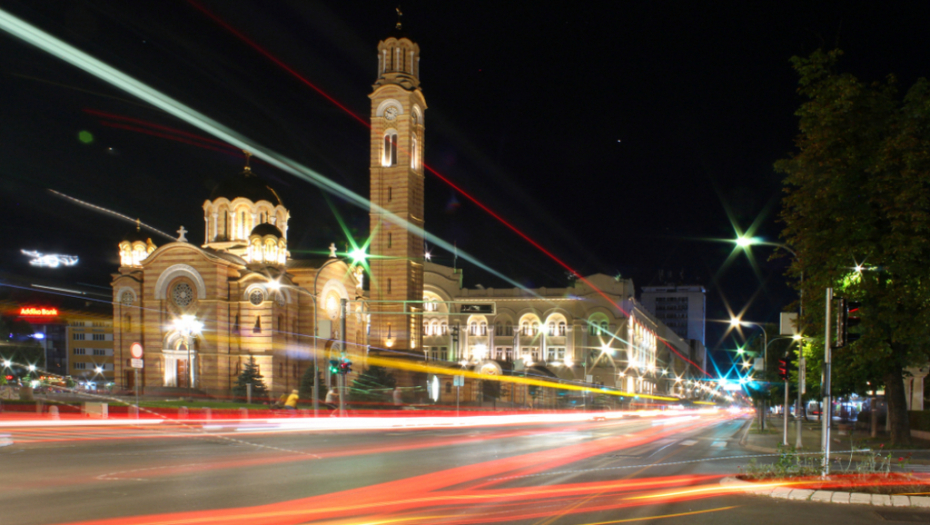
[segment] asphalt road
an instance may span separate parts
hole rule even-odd
[[[629,523],[832,523],[857,524],[930,522],[930,512],[794,502],[722,491],[719,478],[735,472],[757,454],[739,448],[739,432],[746,420],[727,417],[646,418],[470,428],[351,431],[284,430],[273,425],[231,423],[207,432],[195,427],[133,428],[56,427],[2,430],[13,435],[14,444],[0,449],[0,523],[6,525],[86,522],[133,523],[515,523],[539,525]]]

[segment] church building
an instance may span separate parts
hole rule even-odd
[[[424,227],[425,98],[420,88],[420,49],[398,25],[377,47],[378,73],[370,98],[370,286],[363,291],[364,269],[337,257],[334,246],[329,258],[313,260],[292,259],[288,246],[290,212],[278,193],[252,172],[247,159],[243,171],[221,183],[203,203],[203,244],[193,243],[182,226],[177,240],[158,247],[137,228],[119,242],[120,266],[112,281],[114,306],[114,368],[117,382],[130,389],[135,383],[131,345],[139,342],[144,350],[140,380],[147,391],[191,388],[211,395],[228,395],[245,363],[254,358],[270,391],[277,393],[295,388],[315,355],[324,363],[333,356],[345,355],[361,364],[369,353],[422,360],[451,371],[467,369],[489,374],[532,374],[558,381],[590,383],[634,393],[671,393],[687,396],[686,379],[702,374],[704,351],[673,333],[635,301],[632,281],[597,274],[563,289],[463,289],[461,271],[426,261],[423,238],[415,232]],[[427,387],[412,383],[426,378],[434,402],[451,400],[451,375],[427,378],[400,374],[399,381],[406,387]],[[470,395],[477,400],[477,390],[469,380]],[[341,317],[345,317],[345,333],[341,333]]]

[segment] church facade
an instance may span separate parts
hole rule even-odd
[[[519,373],[612,387],[632,393],[671,393],[687,396],[686,381],[705,366],[703,350],[678,337],[635,301],[632,281],[597,274],[564,289],[463,289],[461,271],[427,262],[420,230],[424,225],[425,100],[419,81],[419,46],[402,32],[398,29],[378,45],[378,76],[371,94],[370,177],[370,286],[364,292],[362,268],[337,257],[334,247],[329,259],[294,260],[287,248],[290,213],[276,192],[253,173],[247,161],[243,172],[224,181],[203,203],[204,232],[202,245],[188,240],[183,226],[176,241],[157,246],[137,228],[119,243],[120,267],[113,276],[114,332],[114,369],[117,382],[127,389],[136,385],[130,346],[139,342],[145,350],[139,380],[146,391],[189,388],[216,395],[228,394],[247,361],[255,359],[270,391],[277,393],[295,388],[316,354],[322,366],[332,356],[344,355],[361,364],[370,352],[423,360],[453,371],[465,368],[489,374]],[[450,401],[451,375],[430,378],[433,400]],[[418,381],[408,374],[400,382]]]

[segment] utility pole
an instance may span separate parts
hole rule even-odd
[[[822,435],[823,467],[822,473],[825,478],[829,474],[830,430],[832,420],[831,407],[831,368],[832,362],[830,322],[831,318],[831,307],[833,296],[833,288],[826,288],[825,335],[825,356],[823,380],[822,386],[823,394],[823,407],[822,411],[823,417]]]

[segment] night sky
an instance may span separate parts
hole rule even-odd
[[[870,81],[895,73],[904,89],[930,70],[930,38],[926,2],[612,2],[558,2],[403,2],[403,26],[421,48],[421,85],[426,98],[426,161],[584,275],[599,272],[633,278],[637,287],[662,283],[660,272],[708,289],[709,319],[728,318],[725,304],[754,321],[777,321],[778,312],[796,298],[784,281],[785,258],[769,262],[770,248],[753,248],[758,270],[742,255],[723,265],[734,245],[718,242],[756,224],[755,236],[777,241],[782,178],[771,166],[791,151],[798,124],[793,113],[800,103],[789,57],[837,46],[846,52],[840,67]],[[133,225],[55,197],[52,189],[128,215],[172,234],[183,224],[194,242],[203,243],[203,203],[217,183],[242,171],[243,155],[200,131],[4,33],[0,58],[0,270],[11,274],[55,278],[58,282],[106,287],[118,264],[116,244]],[[0,1],[0,7],[361,195],[368,196],[368,130],[355,119],[186,1],[140,2]],[[396,4],[388,2],[204,1],[202,6],[366,121],[377,64],[376,45],[394,28]],[[565,286],[566,271],[434,177],[427,174],[426,228],[526,286]],[[291,213],[289,248],[296,258],[324,252],[330,242],[345,243],[334,213],[341,215],[361,243],[367,234],[368,214],[260,161],[253,169],[278,191]],[[32,270],[20,248],[80,256],[75,269]],[[505,284],[459,259],[468,285],[501,286]],[[708,347],[733,347],[733,340],[720,341],[723,324],[709,322]],[[434,248],[434,261],[451,265],[452,255]],[[94,135],[88,144],[78,139],[82,130]]]

